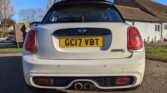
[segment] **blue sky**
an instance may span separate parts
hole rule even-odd
[[[13,6],[14,4],[15,12],[15,16],[12,18],[18,22],[19,20],[19,19],[18,15],[17,15],[19,11],[23,9],[36,8],[46,8],[47,6],[47,0],[12,0]],[[167,5],[167,0],[152,0],[162,4]]]
[[[23,9],[36,8],[46,8],[47,6],[47,0],[12,0],[13,6],[14,4],[15,12],[15,16],[13,18],[14,20],[19,21],[18,12]]]
[[[167,5],[167,0],[152,0],[154,1],[164,5]]]

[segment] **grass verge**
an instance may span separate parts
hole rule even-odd
[[[21,53],[22,52],[22,48],[1,48],[0,50],[0,54],[7,53]]]
[[[160,61],[167,62],[167,47],[154,47],[150,48],[146,48],[146,58],[149,60],[153,60]]]

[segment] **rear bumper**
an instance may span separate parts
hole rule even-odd
[[[37,59],[35,58],[31,55],[23,55],[23,63],[24,75],[26,83],[31,86],[39,88],[58,89],[66,89],[70,87],[71,85],[77,81],[81,81],[79,80],[70,81],[72,82],[67,86],[62,87],[56,86],[53,87],[43,86],[36,85],[33,81],[33,77],[39,76],[50,77],[97,77],[120,76],[133,76],[135,79],[133,84],[126,86],[105,87],[100,86],[95,82],[91,81],[89,81],[98,87],[100,89],[110,89],[129,88],[134,87],[140,85],[143,79],[145,68],[145,54],[144,56],[141,52],[139,56],[139,54],[134,54],[133,57],[129,58],[118,59],[114,59],[94,60],[55,60]]]

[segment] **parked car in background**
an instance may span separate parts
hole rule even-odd
[[[5,36],[7,37],[2,37],[1,36],[0,41],[7,42],[15,42],[16,40],[15,36]]]
[[[72,87],[77,90],[89,90],[93,88],[104,89],[120,89],[133,88],[138,86],[142,83],[144,75],[145,69],[145,51],[144,46],[141,35],[137,28],[131,25],[126,24],[124,20],[119,12],[114,5],[107,1],[103,0],[83,0],[79,1],[75,0],[66,0],[54,4],[53,6],[46,15],[41,24],[37,26],[33,26],[29,32],[25,41],[24,46],[22,60],[23,58],[23,67],[25,80],[27,85],[38,88],[55,89],[67,89]]]
[[[6,40],[7,41],[11,42],[15,42],[16,41],[16,37],[14,36],[8,36]]]
[[[6,41],[7,39],[7,37],[0,37],[0,41]]]

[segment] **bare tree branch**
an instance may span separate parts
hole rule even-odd
[[[14,9],[13,5],[11,4],[11,0],[0,0],[0,21],[2,21],[6,19],[11,19],[14,15],[15,12]]]
[[[0,0],[0,23],[2,24],[2,28],[3,32],[5,31],[6,23],[5,21],[8,19],[10,19],[14,16],[15,10],[14,12],[14,8],[11,2],[11,0]]]
[[[30,23],[36,21],[41,21],[43,18],[46,12],[44,9],[40,8],[36,9],[28,9],[24,10],[26,9],[21,10],[18,14],[21,22],[29,22]]]
[[[47,6],[47,10],[49,10],[53,4],[54,2],[54,0],[48,0]]]

